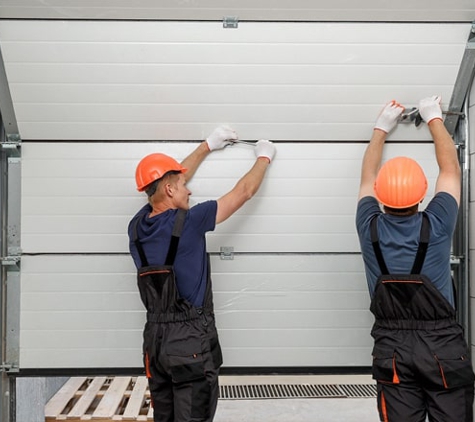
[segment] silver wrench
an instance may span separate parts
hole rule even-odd
[[[246,145],[253,146],[253,148],[256,144],[257,143],[252,141],[236,140],[231,140],[233,144],[236,143],[238,143]]]

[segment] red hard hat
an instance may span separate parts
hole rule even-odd
[[[137,166],[135,175],[137,188],[138,191],[144,191],[149,184],[163,177],[167,172],[176,171],[183,173],[188,170],[180,165],[176,160],[171,157],[161,153],[153,153],[148,155],[141,160]]]
[[[388,207],[397,209],[408,208],[421,202],[424,198],[427,192],[428,184],[425,174],[419,164],[413,159],[406,157],[397,157],[387,161],[381,168],[374,183],[374,192],[379,202]]]

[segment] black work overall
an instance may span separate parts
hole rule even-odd
[[[373,218],[371,225],[371,241],[382,274],[378,279],[370,309],[375,317],[375,322],[371,333],[374,339],[372,374],[378,385],[378,408],[381,421],[390,422],[424,422],[427,413],[431,422],[468,422],[473,420],[472,411],[474,376],[462,328],[457,322],[454,308],[434,286],[428,277],[420,273],[428,246],[430,233],[430,224],[427,215],[423,213],[419,247],[413,267],[410,274],[390,274],[384,261],[380,247],[377,231],[377,217]]]
[[[177,289],[173,264],[186,212],[178,210],[165,266],[149,266],[135,229],[134,238],[143,266],[138,269],[138,287],[142,301],[147,311],[147,319],[143,334],[143,347],[145,372],[148,379],[154,413],[154,422],[173,422],[212,421],[216,410],[218,395],[218,372],[223,360],[214,318],[209,260],[208,256],[208,275],[204,306],[199,309],[180,297]]]

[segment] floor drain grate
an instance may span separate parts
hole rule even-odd
[[[220,399],[226,400],[227,399],[233,400],[242,399],[267,399],[298,398],[359,398],[376,397],[376,385],[352,384],[339,385],[327,384],[256,384],[254,385],[220,385]]]
[[[375,384],[346,384],[342,385],[339,385],[339,387],[343,392],[346,397],[353,398],[375,398],[377,395],[377,388]]]

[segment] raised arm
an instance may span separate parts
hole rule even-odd
[[[216,223],[218,224],[224,221],[237,211],[246,202],[253,197],[259,188],[265,175],[266,171],[272,160],[275,154],[275,146],[270,142],[266,140],[261,140],[257,142],[254,151],[256,156],[256,160],[253,166],[237,183],[232,190],[217,200],[217,208]]]
[[[206,140],[201,143],[196,149],[181,162],[181,165],[187,169],[187,173],[184,173],[186,182],[188,182],[193,176],[199,166],[210,152],[216,150],[221,149],[232,143],[232,140],[237,140],[238,136],[234,130],[225,126],[220,126],[211,133]]]
[[[419,111],[422,117],[427,123],[434,142],[436,158],[439,168],[439,173],[436,184],[435,193],[442,192],[446,192],[453,196],[458,203],[460,202],[461,186],[461,172],[456,148],[452,138],[446,129],[442,119],[442,112],[440,106],[441,96],[433,96],[420,101],[419,106]]]
[[[380,167],[384,145],[388,134],[396,125],[399,117],[405,108],[395,101],[391,101],[382,110],[378,117],[374,128],[372,137],[366,149],[362,162],[360,186],[358,199],[368,196],[374,196],[374,184]]]

